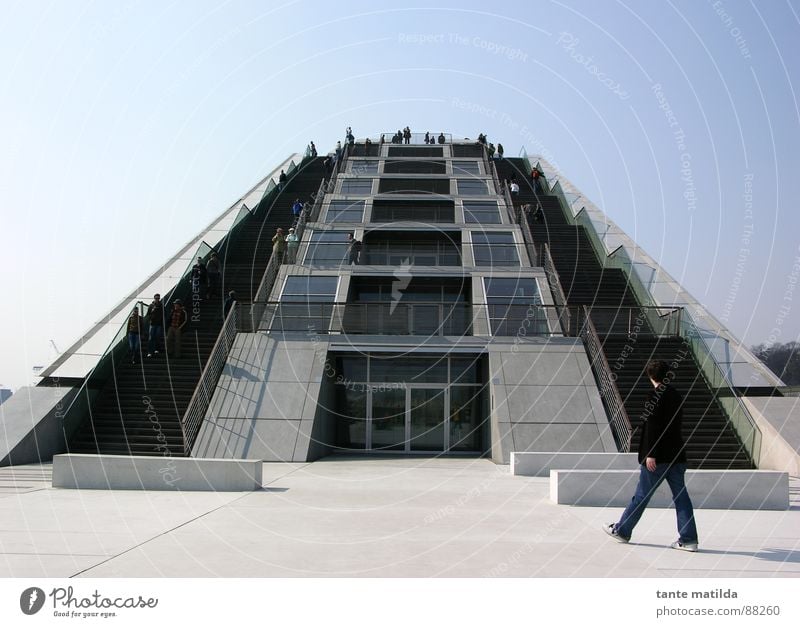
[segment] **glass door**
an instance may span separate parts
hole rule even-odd
[[[381,450],[394,450],[405,451],[407,447],[406,422],[406,400],[407,390],[403,388],[378,389],[373,387],[371,391],[371,448]]]
[[[417,388],[413,387],[408,389],[408,415],[410,435],[408,451],[434,451],[441,452],[445,450],[446,388]]]

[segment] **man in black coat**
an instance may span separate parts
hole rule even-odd
[[[639,430],[638,457],[640,465],[640,474],[636,492],[617,523],[603,526],[604,531],[619,542],[626,543],[630,540],[633,530],[659,485],[666,480],[671,490],[676,511],[679,539],[671,544],[671,548],[692,552],[698,551],[698,537],[692,503],[685,486],[686,458],[681,430],[683,400],[679,392],[668,383],[672,377],[668,363],[656,360],[648,363],[645,370],[654,388],[646,404],[642,424]]]

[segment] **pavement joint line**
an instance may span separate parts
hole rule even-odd
[[[156,539],[169,534],[202,518],[231,505],[240,500],[250,496],[253,492],[247,492],[234,499],[198,515],[175,526],[159,533],[119,553],[106,557],[108,558],[70,575],[69,578],[74,578],[111,561],[135,550]],[[309,462],[261,486],[261,490],[275,481],[285,478],[309,465]]]

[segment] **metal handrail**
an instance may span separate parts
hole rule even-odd
[[[237,332],[238,304],[234,302],[225,319],[216,341],[208,358],[193,395],[181,420],[181,427],[184,445],[184,454],[189,456],[199,431],[200,426],[207,410]]]
[[[550,252],[549,246],[546,242],[543,247],[543,265],[554,301],[559,309],[559,320],[562,324],[562,328],[567,329],[571,328],[571,322],[569,310],[567,306],[567,300],[561,284],[559,275],[552,259]]]
[[[631,442],[633,429],[622,399],[617,388],[604,352],[599,337],[590,317],[588,308],[584,307],[584,318],[580,333],[590,359],[591,366],[595,374],[599,389],[609,414],[610,424],[619,448],[621,452],[629,452],[631,448]]]
[[[730,424],[739,436],[743,444],[748,451],[755,466],[758,467],[760,462],[760,445],[763,437],[760,429],[744,403],[730,384],[721,367],[714,357],[713,352],[695,323],[688,313],[681,320],[688,329],[684,331],[684,324],[681,325],[680,333],[689,346],[690,350],[700,366],[700,372],[711,390],[725,390],[725,395],[715,394],[721,408],[726,415]],[[734,418],[738,409],[750,428],[750,434],[743,433],[744,429]],[[729,407],[725,405],[733,399],[734,407]],[[693,340],[697,340],[701,346],[696,346]],[[714,384],[713,378],[717,379],[718,385]],[[711,372],[706,372],[710,363]]]

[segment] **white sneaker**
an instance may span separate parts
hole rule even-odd
[[[670,545],[670,548],[690,552],[698,552],[698,543],[682,543],[679,539]]]
[[[630,539],[622,536],[618,534],[615,528],[615,524],[603,524],[602,528],[606,534],[615,540],[620,543],[628,543]]]

